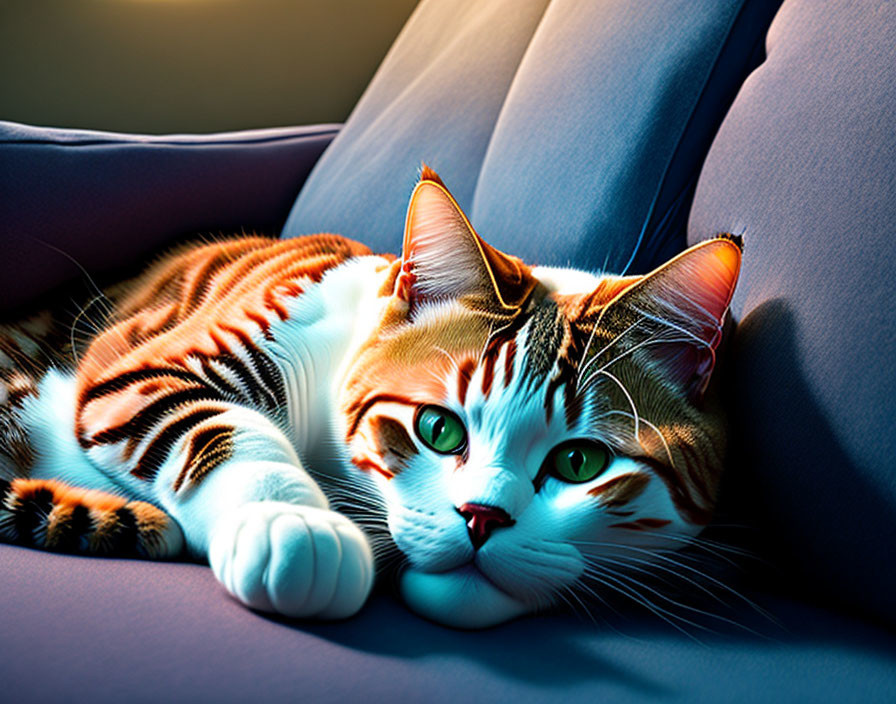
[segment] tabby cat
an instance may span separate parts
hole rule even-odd
[[[363,245],[329,233],[281,241],[251,236],[193,247],[158,262],[122,299],[73,369],[53,368],[36,380],[21,364],[5,376],[4,461],[17,467],[0,485],[0,538],[56,551],[169,559],[184,554],[206,560],[227,591],[250,608],[294,617],[345,618],[361,609],[390,548],[399,556],[399,590],[414,612],[457,627],[485,627],[556,604],[577,590],[600,563],[637,548],[646,562],[694,537],[712,514],[725,450],[722,417],[707,387],[742,257],[738,238],[724,236],[698,244],[646,276],[598,276],[572,269],[531,267],[483,242],[437,175],[425,167],[409,204],[402,256],[374,255]],[[2,337],[6,360],[23,353],[22,331]]]

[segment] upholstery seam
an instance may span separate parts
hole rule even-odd
[[[542,26],[545,17],[553,3],[553,0],[547,0],[543,10],[524,49],[520,55],[520,59],[508,84],[500,107],[497,112],[490,134],[484,149],[473,187],[471,201],[468,208],[472,214],[476,209],[476,203],[480,179],[497,130],[498,125],[507,106],[507,100],[518,78],[520,69],[530,50],[533,41]]]
[[[107,139],[87,139],[80,141],[59,141],[51,139],[0,139],[0,145],[36,145],[66,147],[118,146],[131,146],[194,147],[213,147],[241,145],[261,145],[294,140],[301,140],[338,134],[341,129],[337,128],[304,134],[294,134],[262,138],[212,141],[192,140],[177,141],[161,139],[157,140],[151,139],[147,140]]]
[[[675,145],[667,159],[664,169],[655,189],[650,205],[642,223],[638,236],[630,256],[620,275],[626,275],[636,258],[646,235],[646,231],[654,215],[659,197],[668,176],[669,172],[689,126],[692,122],[712,76],[717,67],[726,47],[729,43],[734,28],[744,12],[749,0],[743,0],[742,4],[731,20],[725,34],[703,80],[699,91],[675,141]]]

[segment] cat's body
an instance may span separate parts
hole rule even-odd
[[[722,421],[704,394],[741,257],[736,243],[722,238],[694,248],[648,277],[601,277],[577,271],[529,267],[481,242],[436,176],[426,171],[411,200],[402,259],[374,255],[361,245],[331,234],[281,241],[250,238],[192,248],[155,266],[120,304],[73,371],[52,371],[16,402],[15,417],[29,440],[28,476],[4,485],[0,537],[63,551],[174,557],[184,550],[208,562],[229,592],[251,607],[298,617],[340,618],[358,611],[370,591],[375,572],[374,545],[392,540],[406,560],[401,592],[414,610],[446,624],[481,627],[550,605],[586,584],[600,562],[672,547],[705,524],[713,508],[723,449]]]

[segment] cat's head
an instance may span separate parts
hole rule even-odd
[[[482,627],[558,602],[613,562],[649,561],[652,551],[677,547],[707,522],[714,508],[724,443],[721,419],[706,392],[725,316],[740,269],[740,243],[724,237],[698,244],[646,276],[597,276],[577,270],[532,267],[489,246],[480,238],[438,177],[426,168],[409,205],[402,258],[396,261],[381,293],[386,299],[381,320],[351,366],[341,397],[347,440],[356,466],[376,476],[392,538],[407,560],[401,590],[413,609],[436,620],[457,626]]]

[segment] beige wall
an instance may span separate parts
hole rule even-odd
[[[0,118],[34,124],[153,133],[211,131],[344,120],[418,0],[0,0]]]

